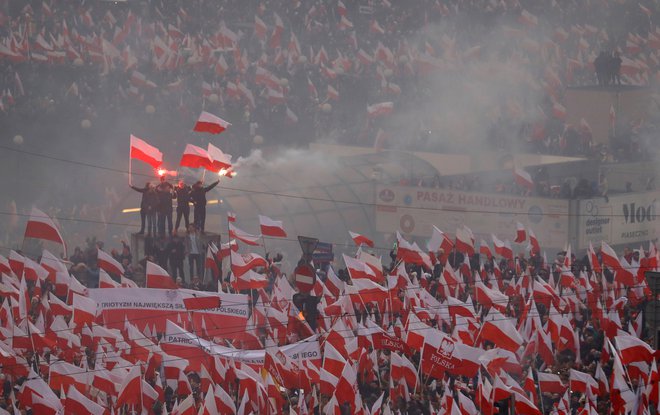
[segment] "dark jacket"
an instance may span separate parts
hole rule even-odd
[[[140,193],[142,193],[141,205],[140,206],[141,210],[144,210],[146,206],[145,201],[145,195],[148,189],[148,185],[143,188],[139,188],[135,186],[131,185],[130,187],[134,190]]]
[[[173,208],[172,205],[172,201],[175,196],[173,192],[173,186],[168,182],[161,182],[156,188],[157,193],[158,197],[158,204],[157,211],[164,213],[171,212]]]
[[[183,188],[177,186],[175,189],[176,196],[177,202],[178,207],[187,206],[188,204],[191,200],[191,187],[185,184]]]
[[[144,192],[143,195],[141,208],[145,210],[146,212],[151,213],[155,212],[158,206],[159,199],[156,190],[153,188]]]
[[[191,199],[193,203],[197,206],[205,206],[207,202],[206,193],[213,189],[213,188],[219,184],[219,180],[205,187],[199,184],[195,184],[192,188],[191,195]]]

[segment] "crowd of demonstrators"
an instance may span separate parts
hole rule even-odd
[[[595,73],[605,73],[592,65],[601,49],[620,54],[621,84],[653,84],[658,65],[659,36],[654,2],[532,2],[513,0],[490,4],[474,0],[458,0],[445,3],[426,0],[412,7],[408,1],[375,1],[363,6],[355,2],[222,1],[134,2],[77,4],[57,1],[4,1],[0,2],[0,57],[3,61],[0,77],[1,102],[0,121],[3,131],[18,133],[16,120],[40,120],[45,125],[56,121],[78,126],[84,118],[97,132],[117,124],[113,120],[158,119],[163,128],[148,126],[149,133],[173,144],[182,131],[174,125],[188,125],[203,107],[222,115],[234,125],[226,134],[228,153],[246,155],[253,143],[305,145],[317,135],[343,143],[371,146],[380,136],[385,147],[410,146],[439,150],[434,134],[458,142],[463,126],[440,125],[435,132],[434,120],[415,115],[415,108],[431,105],[442,92],[433,89],[433,79],[467,74],[485,79],[492,75],[491,62],[508,62],[530,76],[518,76],[519,85],[542,96],[535,102],[523,102],[521,96],[499,97],[485,116],[491,125],[485,138],[494,148],[518,148],[523,142],[529,151],[599,157],[603,149],[590,143],[583,125],[567,125],[562,92],[567,85],[597,83]],[[394,115],[413,113],[411,122],[368,110],[369,105],[392,101]],[[629,120],[637,128],[653,128],[654,120]],[[527,117],[527,108],[537,108],[535,117]],[[644,157],[646,148],[630,157]],[[467,115],[454,123],[471,122]]]
[[[89,408],[114,408],[116,413],[194,413],[375,413],[432,414],[459,412],[491,414],[496,412],[602,414],[643,413],[660,403],[655,350],[647,344],[655,335],[647,326],[653,317],[645,314],[651,294],[644,272],[658,270],[660,255],[652,242],[647,250],[625,248],[620,257],[606,244],[579,257],[569,248],[548,262],[536,237],[518,228],[515,252],[493,236],[493,252],[487,243],[476,249],[467,227],[453,239],[441,234],[433,234],[426,253],[399,236],[395,248],[383,250],[362,235],[354,257],[316,265],[316,279],[308,295],[301,295],[292,283],[294,270],[281,270],[281,254],[251,267],[268,282],[248,289],[240,285],[247,274],[234,262],[225,275],[213,274],[222,283],[204,285],[192,269],[206,266],[190,253],[204,249],[192,224],[185,241],[172,239],[167,250],[190,254],[190,289],[249,294],[245,327],[219,336],[208,321],[201,328],[181,320],[181,316],[165,317],[199,343],[198,355],[167,348],[165,334],[135,320],[126,320],[122,330],[108,330],[100,317],[81,323],[81,311],[88,310],[76,297],[89,295],[82,283],[94,286],[91,276],[107,271],[116,286],[137,287],[130,277],[131,251],[126,245],[110,254],[124,267],[124,276],[99,257],[103,244],[91,238],[85,250],[76,248],[68,259],[70,279],[37,272],[38,262],[53,269],[52,259],[36,258],[36,263],[13,251],[8,259],[1,257],[0,358],[4,383],[0,408],[11,413],[52,413],[66,405],[67,411],[86,401]],[[202,341],[237,349],[265,350],[265,365],[252,365],[238,355],[214,354],[202,347]],[[319,335],[322,358],[315,363],[286,356],[284,345],[304,345],[314,335]],[[174,277],[183,270],[183,257],[170,258]],[[227,254],[219,250],[214,259],[219,270]],[[134,374],[143,387],[132,389],[128,380]],[[67,361],[66,374],[52,371]],[[161,260],[148,255],[142,262]],[[314,309],[304,306],[313,300]],[[173,367],[172,360],[184,360]]]

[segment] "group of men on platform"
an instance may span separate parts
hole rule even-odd
[[[177,216],[174,230],[178,230],[182,217],[187,230],[190,224],[190,203],[192,203],[194,216],[193,225],[203,234],[205,230],[206,208],[207,203],[206,194],[218,184],[219,180],[205,187],[202,181],[197,181],[191,186],[180,180],[175,188],[164,176],[160,176],[160,182],[155,186],[148,181],[143,188],[132,186],[129,187],[142,194],[140,209],[141,223],[139,234],[144,234],[146,224],[147,235],[165,236],[166,226],[168,235],[173,234],[173,200],[177,200],[176,209]]]

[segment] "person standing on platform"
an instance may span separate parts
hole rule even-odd
[[[191,200],[191,187],[185,184],[183,180],[180,180],[177,187],[175,189],[177,201],[175,229],[178,233],[179,226],[182,218],[183,217],[186,231],[188,229],[190,224],[189,219],[190,210],[189,203]]]
[[[185,251],[188,256],[189,270],[189,275],[191,280],[195,276],[203,275],[203,263],[205,250],[203,241],[201,239],[199,231],[193,223],[188,228],[188,232],[185,239]]]
[[[191,199],[194,205],[194,224],[203,235],[205,231],[206,206],[207,204],[206,193],[213,189],[219,182],[219,180],[205,187],[204,188],[202,181],[198,181],[193,185],[191,193]]]
[[[138,234],[144,234],[145,229],[145,225],[147,213],[146,193],[151,186],[151,182],[146,182],[144,188],[139,188],[135,186],[131,185],[130,186],[132,189],[142,194],[140,209],[141,226]]]
[[[158,224],[158,232],[160,236],[165,236],[165,225],[167,221],[167,235],[171,235],[173,226],[172,225],[173,206],[172,201],[175,196],[173,190],[172,184],[167,181],[164,176],[161,176],[159,185],[156,188],[158,196],[158,206],[157,210]]]
[[[173,235],[170,240],[167,248],[169,255],[170,276],[176,280],[177,277],[181,277],[185,281],[185,276],[183,268],[184,266],[185,251],[186,251],[184,243],[182,238],[177,235]]]

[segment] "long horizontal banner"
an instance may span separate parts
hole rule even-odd
[[[143,288],[103,288],[103,289],[89,289],[89,297],[96,301],[98,317],[107,327],[120,329],[124,327],[124,322],[129,321],[142,330],[147,326],[153,327],[160,332],[164,332],[166,327],[166,321],[181,322],[190,320],[189,315],[193,316],[193,326],[201,328],[203,322],[210,336],[232,338],[242,333],[245,329],[249,313],[248,296],[241,294],[213,293],[218,295],[220,299],[220,306],[216,308],[199,310],[189,313],[184,304],[184,299],[194,297],[197,293],[192,290],[174,290]],[[209,292],[199,292],[199,296],[209,296]]]
[[[569,204],[568,200],[538,198],[504,194],[465,192],[448,189],[439,189],[393,185],[389,186],[382,185],[377,187],[375,198],[375,208],[376,230],[383,233],[393,233],[400,229],[404,234],[428,238],[432,233],[433,225],[450,234],[463,225],[469,226],[476,235],[490,240],[490,234],[494,234],[503,239],[515,237],[516,224],[518,221],[535,232],[544,248],[560,248],[565,245],[569,233],[568,220]]]
[[[256,367],[263,367],[265,360],[265,349],[256,349],[250,350],[225,347],[203,339],[170,321],[166,325],[166,330],[160,342],[161,349],[171,355],[189,360],[191,369],[197,370],[205,360],[212,356],[216,356],[230,360],[238,361]],[[321,354],[318,339],[316,335],[295,343],[277,348],[291,360],[299,364],[306,361],[311,362],[318,366],[321,362]]]

